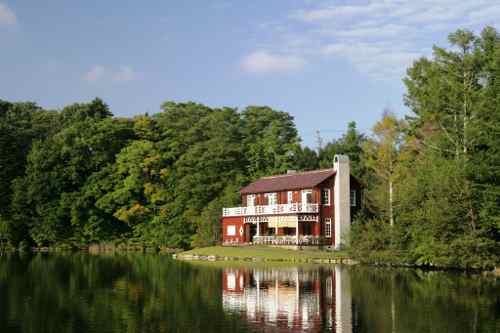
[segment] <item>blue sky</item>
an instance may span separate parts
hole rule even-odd
[[[372,0],[366,1],[257,0],[253,1],[195,0],[175,1],[132,1],[0,0],[0,98],[12,101],[31,100],[46,108],[59,108],[70,103],[87,101],[98,96],[106,101],[115,115],[126,116],[147,112],[152,113],[159,111],[160,104],[166,100],[199,102],[215,107],[226,106],[267,105],[292,114],[305,144],[315,146],[315,131],[319,130],[324,140],[340,136],[350,120],[355,120],[361,130],[368,131],[386,107],[401,115],[406,113],[402,98],[404,91],[402,80],[406,69],[415,58],[431,55],[432,44],[446,45],[446,35],[460,27],[478,31],[487,24],[494,26],[500,16],[500,1],[493,0],[431,1]]]

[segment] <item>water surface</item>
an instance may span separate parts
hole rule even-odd
[[[500,332],[500,285],[494,278],[455,272],[427,272],[410,269],[380,269],[369,267],[272,265],[188,263],[175,261],[166,256],[151,254],[125,254],[93,255],[78,253],[65,255],[46,254],[0,255],[0,332],[262,332],[324,332]]]

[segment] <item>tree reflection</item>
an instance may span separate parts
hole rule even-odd
[[[79,253],[66,255],[40,254],[0,255],[0,332],[219,332],[272,331],[397,332],[496,332],[500,326],[500,288],[495,278],[451,272],[428,272],[406,269],[381,269],[360,266],[354,267],[330,266],[268,267],[234,264],[230,268],[203,264],[194,264],[174,261],[168,257],[154,254],[134,254],[92,255]]]

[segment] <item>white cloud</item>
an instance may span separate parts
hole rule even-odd
[[[131,67],[127,66],[121,66],[113,75],[113,80],[117,82],[125,82],[133,80],[135,78],[135,74]]]
[[[310,2],[305,8],[291,12],[286,17],[274,24],[289,28],[285,31],[272,31],[273,39],[266,45],[261,45],[262,49],[283,51],[290,57],[301,59],[302,63],[306,61],[313,62],[312,58],[321,56],[342,58],[352,64],[358,71],[376,79],[388,79],[401,78],[409,65],[420,56],[430,56],[431,46],[435,43],[442,44],[447,34],[459,28],[466,28],[477,32],[486,25],[498,25],[497,21],[500,16],[500,1],[482,0],[368,0],[348,3],[335,0]],[[293,44],[293,40],[302,42]]]
[[[8,25],[12,25],[16,24],[17,20],[15,13],[9,8],[6,4],[0,3],[0,25],[3,24]]]
[[[244,70],[251,73],[274,73],[294,71],[300,69],[305,65],[305,61],[301,57],[293,55],[285,54],[273,53],[266,50],[257,50],[243,57],[241,64]]]
[[[103,66],[99,65],[94,65],[89,71],[84,74],[84,80],[91,83],[100,82],[114,82],[119,83],[131,81],[135,79],[136,75],[132,68],[128,66],[122,66],[117,69],[107,68]]]
[[[104,67],[99,65],[95,65],[84,75],[84,79],[89,82],[95,82],[100,80],[104,77],[105,73],[105,71]]]

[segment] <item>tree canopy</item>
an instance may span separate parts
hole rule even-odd
[[[364,184],[363,209],[357,214],[351,237],[351,250],[357,257],[376,262],[398,260],[405,263],[443,266],[482,267],[498,264],[500,252],[500,35],[493,27],[487,27],[478,35],[466,30],[459,30],[449,35],[449,47],[434,46],[432,57],[417,59],[408,70],[404,80],[406,91],[404,98],[410,112],[403,120],[387,109],[369,134],[360,132],[354,121],[349,123],[343,135],[326,143],[319,136],[317,149],[303,146],[291,114],[264,106],[249,106],[242,110],[228,107],[214,108],[192,102],[180,103],[169,101],[162,104],[160,112],[127,118],[115,117],[101,99],[69,105],[60,110],[45,110],[34,103],[0,101],[0,242],[17,246],[21,241],[40,246],[68,243],[79,245],[111,241],[126,241],[147,246],[184,248],[214,244],[220,241],[221,207],[239,205],[239,188],[261,176],[284,173],[289,169],[304,170],[331,168],[334,154],[346,154],[350,157],[352,174]]]

